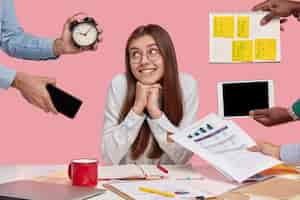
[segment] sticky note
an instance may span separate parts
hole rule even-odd
[[[234,16],[214,16],[213,23],[213,36],[216,37],[233,38],[234,36]]]
[[[248,16],[238,16],[237,19],[237,36],[241,38],[247,38],[249,37],[250,23],[250,17]]]
[[[258,60],[268,60],[272,61],[276,60],[276,49],[277,51],[276,44],[276,39],[256,39],[255,42],[255,59]]]
[[[249,62],[253,61],[253,41],[251,40],[233,40],[232,43],[232,61],[241,62]]]

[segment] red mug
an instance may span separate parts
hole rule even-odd
[[[95,159],[75,159],[77,160],[72,160],[70,164],[69,163],[68,173],[69,177],[72,182],[72,185],[77,186],[81,186],[94,187],[97,185],[98,179],[98,161]]]

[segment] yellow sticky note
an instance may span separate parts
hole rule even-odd
[[[276,44],[276,39],[256,39],[255,42],[255,59],[258,60],[269,60],[273,61],[276,60],[276,49],[277,51]]]
[[[233,38],[234,36],[234,16],[214,16],[213,23],[213,36],[216,37]]]
[[[232,41],[232,61],[243,62],[249,62],[253,61],[253,41],[251,40],[236,40]]]
[[[243,38],[247,38],[249,37],[250,23],[250,17],[248,16],[238,16],[237,19],[238,24],[237,22],[238,29],[237,27],[237,33],[238,37]]]

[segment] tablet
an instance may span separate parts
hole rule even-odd
[[[274,85],[272,80],[255,80],[251,81],[243,81],[223,82],[219,82],[217,86],[218,90],[218,107],[219,115],[223,117],[245,117],[249,116],[249,111],[256,109],[260,109],[269,108],[274,106],[274,89],[273,85]]]

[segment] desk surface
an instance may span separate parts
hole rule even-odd
[[[54,172],[63,170],[67,171],[68,166],[66,165],[0,165],[0,183],[2,183],[16,180],[27,179],[32,179],[36,177],[42,176],[46,176],[50,173],[54,173]],[[200,165],[198,166],[192,166],[194,167],[203,175],[213,179],[225,181],[224,177],[214,169],[206,165]],[[122,200],[122,198],[115,194],[109,191],[106,192],[106,193],[98,197],[92,198],[94,200]],[[102,188],[102,185],[100,181],[97,187]]]
[[[32,179],[35,177],[41,176],[45,176],[52,172],[54,172],[60,170],[67,170],[67,165],[1,165],[0,168],[0,183],[3,183],[16,180],[25,179]],[[124,200],[117,195],[109,191],[106,192],[106,193],[98,197],[95,197],[91,199],[93,200]],[[101,188],[101,184],[98,184],[98,187]]]

